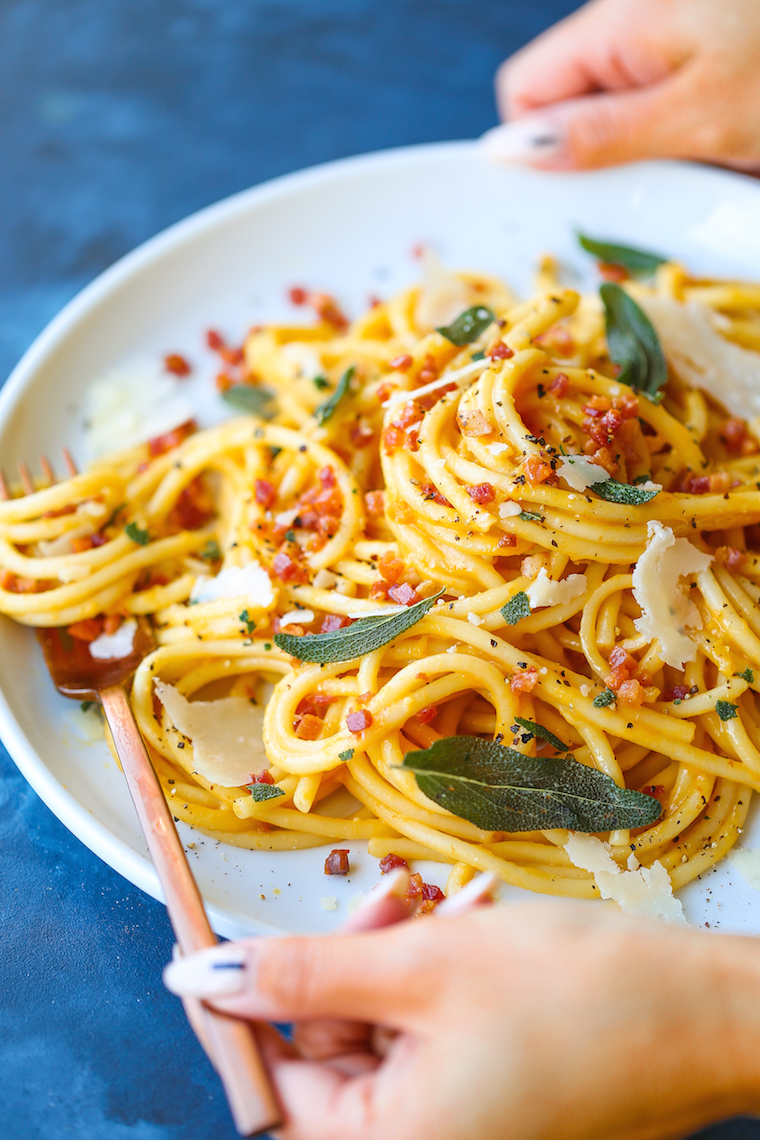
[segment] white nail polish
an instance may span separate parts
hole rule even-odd
[[[488,131],[482,136],[480,142],[485,157],[493,162],[514,163],[529,163],[555,157],[562,151],[564,143],[564,134],[558,123],[536,116],[530,115],[499,126]]]
[[[435,915],[446,917],[462,914],[484,902],[492,900],[492,895],[499,881],[498,876],[492,872],[485,872],[477,875],[456,894],[444,900],[436,909]]]
[[[231,943],[223,943],[187,957],[178,957],[166,966],[163,972],[163,980],[166,987],[177,996],[205,998],[237,993],[245,988],[250,959],[248,953]]]

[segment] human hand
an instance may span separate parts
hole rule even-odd
[[[500,116],[510,122],[484,135],[485,149],[490,158],[555,169],[591,168],[655,157],[696,158],[749,169],[760,164],[760,8],[756,0],[593,0],[505,61],[497,74],[496,87]]]
[[[552,900],[423,919],[335,937],[255,939],[225,944],[167,968],[165,979],[173,992],[204,997],[225,1012],[257,1019],[297,1022],[292,1046],[271,1030],[259,1037],[286,1114],[281,1140],[463,1140],[482,1135],[492,1140],[609,1140],[646,1140],[683,1136],[706,1123],[739,1112],[760,1111],[760,1019],[755,1013],[760,985],[760,955],[751,940],[709,935],[629,918],[614,909]]]

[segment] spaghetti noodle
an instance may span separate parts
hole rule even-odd
[[[644,867],[660,861],[678,888],[721,859],[736,841],[760,778],[760,448],[749,425],[690,382],[673,358],[664,392],[646,394],[622,383],[610,358],[602,301],[561,287],[547,258],[531,301],[517,303],[500,281],[464,273],[379,303],[351,324],[323,297],[315,326],[267,326],[247,336],[243,384],[276,392],[276,413],[270,421],[242,415],[203,431],[187,425],[147,444],[104,457],[84,473],[0,504],[0,611],[31,626],[64,626],[87,641],[112,632],[126,619],[148,615],[159,646],[138,668],[131,693],[135,714],[175,815],[219,840],[248,848],[289,849],[362,838],[372,854],[451,863],[450,890],[480,868],[529,890],[578,897],[599,896],[594,876],[571,862],[562,828],[519,833],[487,832],[427,799],[402,761],[409,752],[458,734],[500,739],[525,756],[543,755],[541,736],[521,730],[516,718],[539,725],[568,744],[572,758],[661,801],[662,815],[651,827],[605,835],[621,868],[633,851]],[[247,784],[227,787],[202,775],[191,737],[178,729],[160,692],[212,703],[238,697],[261,702],[263,685],[273,685],[262,720],[266,758]],[[755,354],[760,348],[759,288],[691,278],[678,264],[664,263],[649,285],[625,283],[630,297],[699,308],[719,337]],[[436,595],[439,599],[401,635],[353,659],[308,663],[274,641],[348,629],[365,615],[393,615]],[[676,569],[671,584],[692,617],[675,632],[689,644],[682,660],[668,643],[667,630],[646,625],[656,553],[681,539],[691,544],[690,589]],[[436,309],[491,314],[462,341],[435,330]],[[221,587],[233,570],[248,592]]]

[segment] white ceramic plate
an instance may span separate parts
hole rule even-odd
[[[223,415],[223,405],[213,393],[213,359],[200,347],[202,330],[216,326],[239,340],[249,324],[297,315],[286,300],[286,289],[295,283],[334,292],[350,314],[359,313],[372,293],[386,296],[418,277],[411,251],[421,241],[431,242],[448,265],[501,274],[521,293],[527,293],[538,254],[549,250],[563,259],[569,280],[591,285],[589,259],[576,248],[575,228],[674,255],[699,272],[760,277],[760,185],[740,176],[686,164],[656,163],[578,175],[548,175],[486,165],[471,142],[404,149],[337,162],[277,180],[224,201],[169,229],[117,263],[70,303],[31,347],[0,394],[0,455],[6,470],[45,451],[53,457],[64,443],[81,453],[81,399],[88,384],[110,367],[137,356],[184,352],[198,367],[190,386],[205,424]],[[5,619],[0,624],[0,734],[22,772],[48,806],[85,844],[128,879],[158,898],[160,891],[124,785],[104,743],[83,744],[66,720],[71,703],[55,694],[32,632]],[[349,879],[324,878],[324,849],[276,853],[238,851],[179,826],[216,929],[225,935],[330,929],[347,915],[349,900],[378,881],[377,862],[355,843]],[[760,934],[760,899],[726,862],[681,893],[691,923]],[[432,863],[422,869],[427,879],[443,884],[446,868]],[[743,836],[744,846],[760,845],[760,819]],[[326,912],[319,902],[334,895],[338,908]]]

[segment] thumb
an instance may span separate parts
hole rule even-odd
[[[551,105],[490,130],[481,138],[485,157],[496,162],[523,164],[546,169],[564,170],[596,168],[657,157],[682,157],[684,139],[692,136],[681,113],[680,82],[674,78],[647,87],[616,93],[599,93]]]
[[[260,1020],[286,1021],[320,1018],[343,1018],[401,1028],[409,1024],[409,1016],[430,1004],[430,988],[418,985],[430,939],[435,940],[435,923],[424,922],[402,923],[375,931],[334,936],[275,939],[253,938],[222,944],[170,963],[164,970],[164,983],[176,996],[205,999],[225,1013]]]

